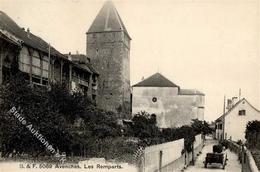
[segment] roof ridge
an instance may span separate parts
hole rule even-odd
[[[158,72],[141,81],[134,85],[132,86],[134,87],[138,87],[142,86],[147,87],[179,87],[179,86],[175,84],[167,78]]]
[[[260,112],[260,111],[251,104],[246,98],[243,98],[241,99],[230,109],[226,112],[216,119],[217,120],[224,116],[227,116],[232,110],[233,112],[233,109],[239,105],[242,101],[246,101],[249,105],[250,106],[258,112]]]

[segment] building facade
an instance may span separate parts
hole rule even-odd
[[[130,96],[131,92],[130,81],[130,43],[131,39],[115,7],[111,1],[107,1],[99,12],[89,29],[87,33],[87,56],[91,58],[91,62],[100,75],[98,79],[98,98],[97,96],[98,106],[101,108],[109,111],[122,112],[130,112]]]
[[[160,128],[166,128],[179,127],[185,125],[189,125],[193,119],[198,119],[202,121],[204,120],[204,99],[205,95],[197,90],[182,89],[159,73],[157,73],[138,83],[133,86],[132,105],[132,114],[134,115],[142,111],[147,112],[151,114],[155,114],[157,118],[157,123]]]
[[[239,141],[237,140],[245,141],[245,136],[246,126],[249,121],[258,120],[260,120],[260,111],[253,106],[244,98],[236,102],[236,99],[230,100],[228,100],[227,108],[227,112],[223,115],[221,116],[215,121],[216,125],[216,139],[220,140],[227,139],[234,141]]]
[[[0,84],[6,81],[10,76],[14,70],[18,70],[22,72],[26,80],[28,80],[32,85],[37,86],[43,87],[48,86],[52,83],[62,83],[66,84],[69,89],[73,88],[78,90],[93,97],[92,94],[96,94],[97,91],[95,85],[97,85],[97,81],[98,73],[92,69],[90,64],[81,65],[73,61],[66,56],[62,54],[39,37],[31,33],[29,29],[26,31],[18,26],[12,19],[3,12],[0,11],[0,56]]]

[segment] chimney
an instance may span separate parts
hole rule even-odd
[[[232,101],[233,100],[229,99],[227,101],[227,107],[226,108],[228,112],[232,107]]]
[[[232,97],[232,107],[238,102],[238,98],[236,97]]]
[[[68,60],[72,61],[72,59],[71,52],[69,52],[68,56]]]
[[[27,37],[30,38],[30,30],[31,29],[27,28]]]

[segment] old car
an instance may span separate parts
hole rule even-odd
[[[207,153],[206,156],[204,163],[204,167],[207,168],[208,164],[211,165],[212,163],[216,163],[221,164],[223,169],[225,169],[225,167],[227,163],[227,155],[224,150],[222,145],[214,145],[213,148],[213,153]]]

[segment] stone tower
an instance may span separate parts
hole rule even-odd
[[[100,74],[98,82],[98,92],[97,103],[99,107],[109,111],[120,112],[130,112],[130,96],[131,92],[130,81],[130,59],[129,55],[130,51],[130,41],[131,39],[114,5],[111,1],[107,1],[99,12],[92,24],[87,33],[87,54],[91,61],[91,62],[99,73]]]

